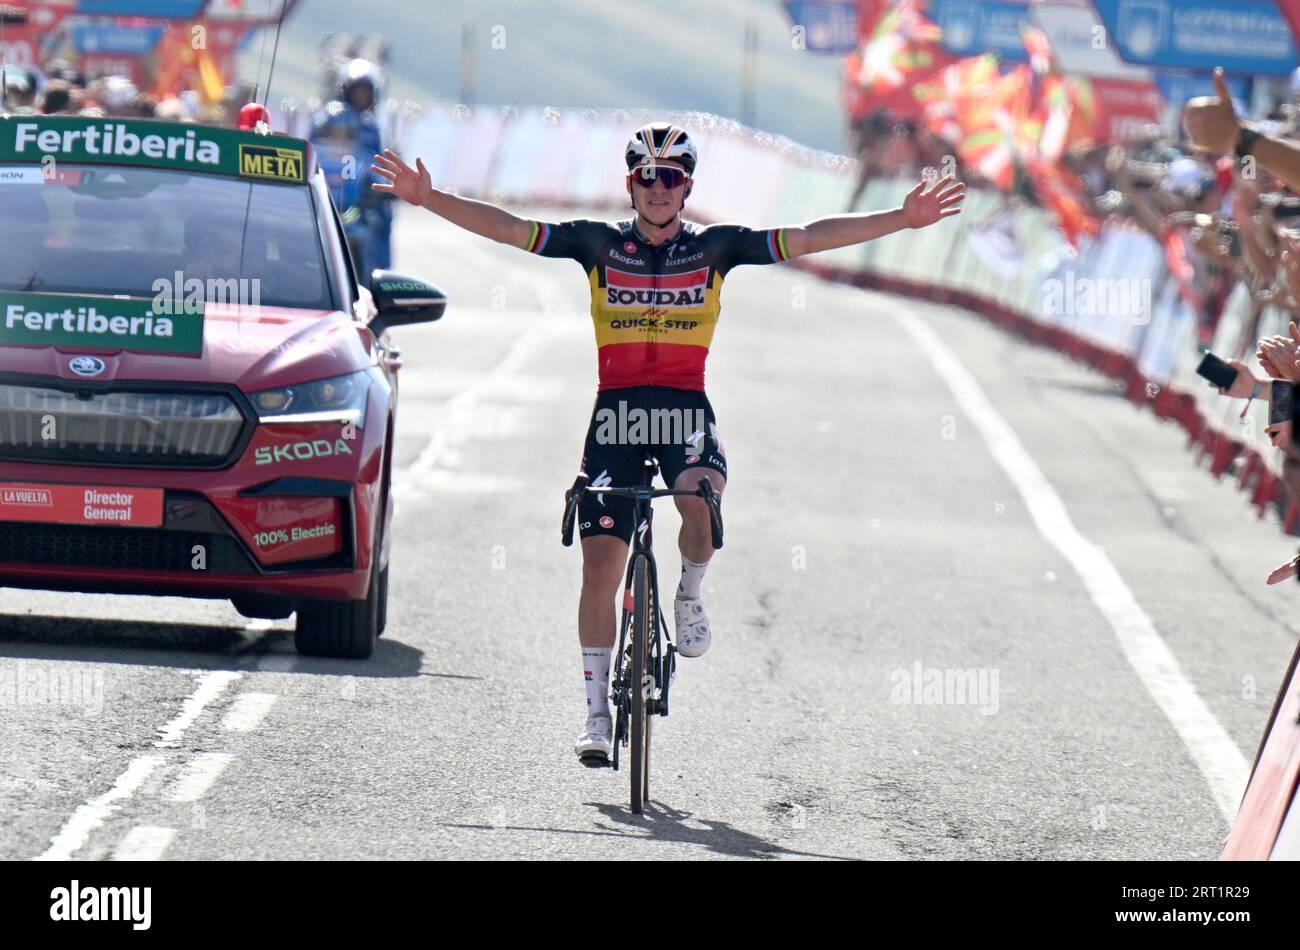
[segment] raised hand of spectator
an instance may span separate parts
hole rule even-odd
[[[1294,340],[1279,336],[1261,339],[1256,355],[1262,367],[1271,378],[1296,382],[1300,377],[1300,366],[1297,366],[1297,360],[1300,356],[1300,344]],[[1295,325],[1291,324],[1292,332],[1295,332]]]
[[[1286,446],[1291,443],[1293,428],[1291,420],[1285,420],[1280,422],[1271,424],[1265,429],[1265,433],[1269,438],[1271,445],[1276,448]]]
[[[1213,78],[1216,95],[1212,97],[1200,97],[1190,100],[1183,109],[1183,121],[1189,138],[1193,145],[1217,153],[1231,153],[1235,148],[1240,128],[1224,78],[1222,69],[1216,69]]]
[[[1254,392],[1257,384],[1262,385],[1268,381],[1259,381],[1244,362],[1229,359],[1228,364],[1237,370],[1237,375],[1232,385],[1227,388],[1218,388],[1219,394],[1235,398],[1250,398]]]
[[[1300,303],[1300,234],[1288,229],[1282,231],[1279,236],[1282,249],[1279,259],[1280,264],[1279,274],[1290,296],[1291,304]]]

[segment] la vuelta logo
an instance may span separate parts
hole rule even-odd
[[[612,268],[606,268],[607,305],[623,307],[691,308],[704,306],[708,281],[709,269],[703,268],[678,274],[652,276],[625,272]]]
[[[0,491],[0,505],[13,506],[53,507],[53,500],[50,490],[42,488],[5,488]]]

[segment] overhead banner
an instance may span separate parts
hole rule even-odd
[[[4,0],[0,5],[26,11],[26,22],[6,24],[0,46],[0,56],[6,64],[25,67],[39,66],[46,58],[41,48],[43,38],[49,36],[60,23],[73,9],[71,5],[49,5],[28,0]]]
[[[960,56],[978,55],[991,51],[997,53],[1004,61],[1027,62],[1028,57],[1021,35],[1022,28],[1033,27],[1026,4],[996,0],[931,0],[928,15],[943,31],[942,46],[950,52]]]
[[[143,55],[155,50],[166,28],[160,25],[132,26],[113,24],[81,24],[72,28],[73,45],[79,54],[93,54]]]
[[[1150,82],[1152,70],[1124,62],[1108,40],[1104,27],[1091,6],[1057,2],[1040,2],[1030,7],[1030,17],[1048,38],[1057,62],[1062,72],[1073,75]]]
[[[857,48],[858,23],[855,0],[783,0],[783,5],[792,24],[803,29],[804,47],[808,51],[833,54],[847,54]]]
[[[203,11],[209,0],[79,0],[75,13],[85,15],[136,16],[166,19],[196,19]]]
[[[1097,108],[1096,126],[1099,134],[1105,141],[1124,142],[1153,123],[1159,123],[1166,101],[1158,88],[1150,82],[1141,82],[1104,78],[1094,78],[1090,80]]]
[[[1297,52],[1293,33],[1274,0],[1094,0],[1094,5],[1123,60],[1140,65],[1210,71],[1221,65],[1226,72],[1248,76],[1290,74],[1297,66]]]

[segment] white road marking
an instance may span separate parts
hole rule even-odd
[[[165,757],[160,755],[147,754],[134,758],[108,791],[81,804],[51,840],[45,851],[36,860],[67,860],[84,845],[91,832],[102,825],[107,818],[133,796],[146,782]],[[217,698],[227,687],[242,675],[236,671],[209,671],[200,675],[195,690],[183,701],[181,710],[175,718],[160,730],[159,737],[153,744],[159,748],[176,747],[185,732],[207,705]]]
[[[155,861],[160,859],[177,833],[174,829],[150,826],[137,826],[127,833],[112,854],[112,861]]]
[[[201,753],[186,765],[167,797],[170,801],[181,803],[197,802],[215,782],[228,765],[234,760],[234,755],[226,753]]]
[[[557,317],[579,313],[583,310],[555,279],[537,277],[530,272],[528,278],[543,306],[538,326],[516,338],[502,359],[487,371],[475,377],[472,383],[449,398],[445,406],[445,421],[432,435],[418,457],[412,463],[394,471],[394,489],[397,496],[424,488],[431,474],[443,465],[449,452],[468,439],[482,435],[484,428],[478,405],[488,393],[498,394],[508,388],[518,398],[520,391],[554,385],[554,381],[544,377],[523,377],[518,371],[547,344],[562,337],[577,326],[567,324]]]
[[[277,695],[266,693],[242,693],[234,702],[219,725],[223,730],[239,732],[250,732],[257,728],[277,700]]]
[[[434,432],[418,457],[409,465],[395,473],[398,481],[406,482],[418,480],[432,472],[438,465],[447,450],[465,439],[472,432],[475,405],[489,392],[526,363],[554,335],[549,331],[539,327],[517,338],[501,361],[477,378],[474,383],[452,396],[446,403],[446,423]]]
[[[985,441],[991,453],[1020,493],[1038,530],[1072,565],[1097,607],[1109,623],[1128,662],[1182,740],[1206,780],[1219,809],[1229,823],[1234,819],[1249,772],[1246,759],[1180,668],[1176,658],[1105,553],[1078,532],[1058,494],[1007,423],[989,401],[976,380],[929,324],[911,312],[895,311],[895,318],[925,353]]]
[[[176,717],[159,731],[158,738],[153,743],[155,747],[162,748],[175,747],[186,730],[208,705],[224,692],[228,686],[240,678],[243,674],[238,671],[216,670],[202,674],[199,678],[198,686],[192,694],[183,701],[181,710]]]
[[[50,842],[45,851],[34,860],[67,860],[84,845],[91,832],[97,828],[126,801],[130,799],[163,761],[163,757],[158,755],[144,755],[132,760],[108,791],[80,805]]]

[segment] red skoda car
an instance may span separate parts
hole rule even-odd
[[[390,473],[400,359],[388,328],[439,319],[447,303],[440,290],[420,280],[380,270],[358,281],[341,224],[310,145],[298,139],[229,129],[138,120],[13,116],[0,118],[0,541],[0,587],[224,598],[248,617],[279,619],[297,613],[296,644],[304,655],[368,658],[385,623],[392,512]]]

